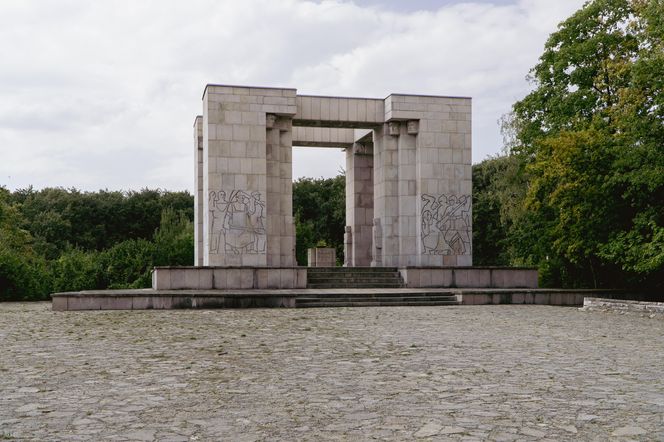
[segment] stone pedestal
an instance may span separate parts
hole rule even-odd
[[[336,267],[336,252],[334,248],[311,248],[307,249],[308,259],[308,267]]]

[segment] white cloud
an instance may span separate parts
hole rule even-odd
[[[295,87],[302,93],[383,97],[391,92],[402,92],[472,96],[474,101],[474,162],[499,151],[501,147],[497,119],[529,89],[524,77],[536,62],[548,34],[555,29],[556,24],[582,5],[583,0],[522,0],[512,3],[473,3],[427,2],[428,10],[408,12],[394,10],[391,4],[362,6],[346,1],[281,1],[259,0],[231,1],[199,0],[190,2],[121,0],[112,2],[3,0],[0,6],[0,183],[9,187],[75,186],[86,189],[158,187],[174,189],[193,188],[192,121],[200,112],[200,99],[205,83],[250,84]],[[344,156],[337,151],[304,155],[296,152],[294,175],[331,176],[344,166]]]

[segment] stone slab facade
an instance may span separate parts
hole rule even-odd
[[[302,289],[307,287],[307,275],[306,268],[298,267],[282,267],[278,268],[266,267],[171,267],[155,267],[152,274],[152,289],[157,290],[215,290],[238,289]]]
[[[533,268],[478,267],[405,267],[398,269],[407,288],[443,287],[472,288],[526,288],[533,289],[538,287],[538,270]]]
[[[460,301],[462,305],[510,304],[524,304],[568,306],[579,306],[583,304],[584,296],[584,292],[575,292],[571,290],[553,290],[539,289],[530,291],[529,290],[506,290],[503,292],[494,292],[466,290],[462,290],[459,295]]]
[[[346,266],[472,266],[471,98],[392,94],[383,99],[298,95],[295,89],[216,85],[207,85],[203,97],[203,115],[195,120],[196,266],[285,267],[295,266],[295,236],[292,209],[292,146],[342,147],[347,152],[346,199]]]

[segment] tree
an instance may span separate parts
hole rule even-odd
[[[531,72],[535,90],[513,106],[511,153],[522,158],[530,175],[529,188],[523,204],[530,220],[537,227],[538,239],[522,242],[523,249],[538,265],[553,260],[556,264],[550,278],[565,285],[614,286],[629,284],[661,285],[664,280],[664,112],[664,62],[663,29],[664,3],[660,0],[593,0],[558,26],[559,30],[550,36],[539,62]]]
[[[340,175],[334,178],[322,179],[302,178],[293,183],[293,211],[296,224],[296,255],[299,265],[307,265],[306,248],[316,247],[321,242],[336,249],[337,261],[343,262],[343,242],[345,227],[345,175]]]
[[[4,187],[0,187],[0,301],[40,299],[48,289],[49,281],[45,269],[45,260],[36,254],[32,246],[33,240],[30,233],[20,227],[23,223],[22,216],[16,205],[10,203],[10,194]]]
[[[506,248],[508,229],[501,216],[502,203],[501,194],[503,190],[501,180],[504,176],[507,163],[511,157],[504,156],[485,160],[472,168],[473,193],[473,252],[474,264],[479,266],[494,265],[508,265],[510,261]]]

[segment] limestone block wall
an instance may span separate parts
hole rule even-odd
[[[330,147],[339,148],[350,147],[355,142],[356,138],[354,129],[327,127],[293,127],[293,145],[300,146],[323,147]]]
[[[293,117],[297,126],[321,126],[321,121],[332,127],[340,127],[351,128],[382,124],[384,120],[384,114],[383,99],[365,98],[329,97],[320,96],[298,95],[296,99],[297,114]]]
[[[203,264],[207,266],[273,266],[292,265],[294,261],[294,227],[292,221],[292,194],[290,165],[291,157],[291,117],[296,113],[294,89],[262,88],[207,85],[203,98],[203,192],[205,196],[203,203]],[[268,114],[271,122],[277,126],[268,127]],[[271,186],[268,192],[268,178]]]

